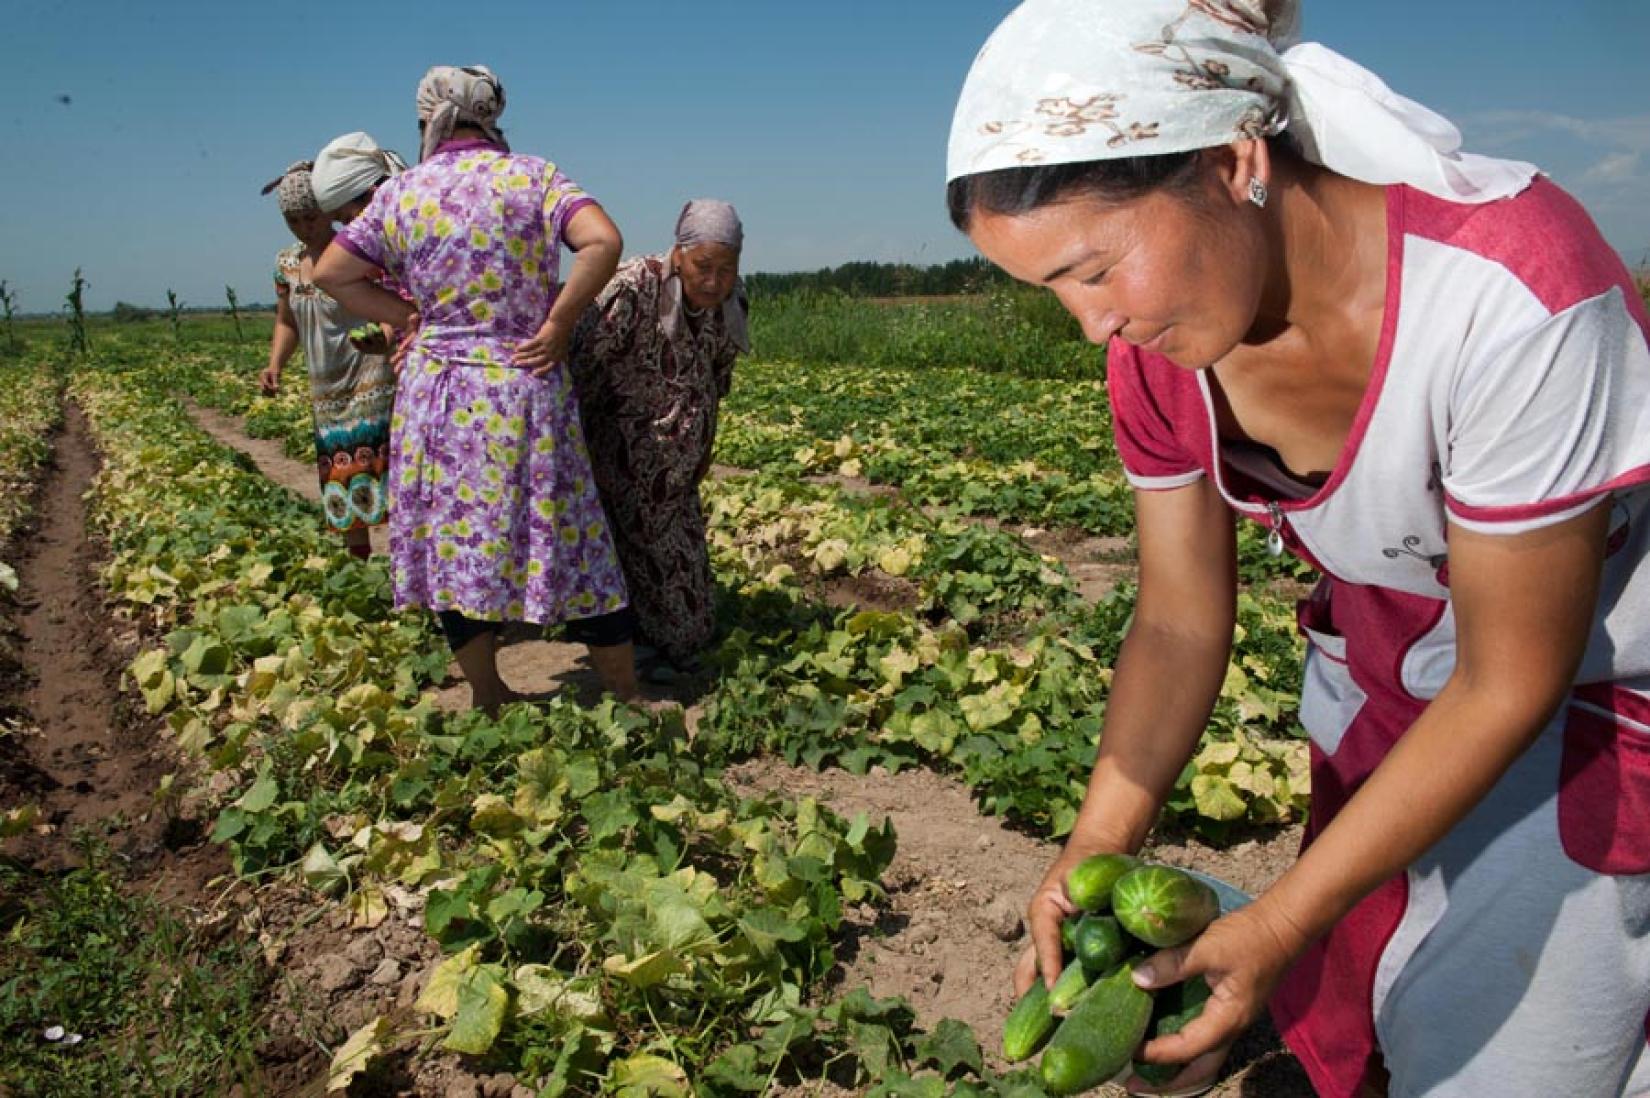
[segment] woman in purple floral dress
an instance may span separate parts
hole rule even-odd
[[[503,90],[488,69],[431,68],[417,90],[423,144],[420,164],[381,185],[366,210],[339,233],[316,269],[315,281],[359,316],[417,330],[402,368],[392,424],[390,549],[396,604],[436,610],[478,707],[491,711],[516,697],[499,677],[494,656],[501,621],[567,622],[570,637],[587,644],[605,686],[626,700],[637,693],[626,588],[590,467],[565,360],[573,323],[613,274],[622,246],[620,233],[597,204],[550,162],[510,152],[494,123],[504,106]],[[413,296],[412,306],[371,284],[375,266],[390,272]],[[562,245],[580,253],[565,287],[556,291]]]
[[[747,301],[737,278],[743,228],[732,205],[701,198],[687,203],[678,219],[675,244],[667,254],[627,260],[581,319],[575,334],[572,365],[600,494],[611,520],[641,640],[655,647],[676,669],[691,670],[714,630],[713,587],[699,487],[711,464],[719,401],[729,390],[735,357],[750,348],[746,334]]]

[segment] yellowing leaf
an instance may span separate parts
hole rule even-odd
[[[1242,750],[1235,741],[1219,741],[1207,745],[1194,760],[1195,764],[1200,770],[1215,767],[1228,767],[1239,759]]]
[[[1192,793],[1198,811],[1201,815],[1214,820],[1227,821],[1241,819],[1246,813],[1245,803],[1226,779],[1217,775],[1200,774],[1192,779]]]
[[[477,1055],[488,1052],[501,1030],[509,1002],[509,993],[500,980],[498,965],[484,965],[477,967],[461,985],[459,991],[459,1006],[450,1032],[442,1046],[449,1050]]]
[[[373,1060],[384,1052],[384,1044],[391,1034],[391,1028],[387,1019],[379,1015],[355,1031],[337,1051],[331,1061],[326,1089],[327,1093],[347,1089],[356,1075],[367,1069]]]
[[[376,886],[365,886],[350,896],[351,925],[358,928],[375,929],[382,924],[389,914],[389,907],[384,892]]]
[[[913,556],[910,550],[900,545],[886,550],[881,554],[878,560],[878,567],[886,573],[892,576],[904,576],[909,570],[913,562]]]
[[[475,968],[479,945],[474,945],[449,957],[438,966],[415,1004],[418,1010],[436,1015],[444,1019],[450,1018],[458,1011],[458,988],[463,979]]]
[[[613,1065],[610,1080],[617,1087],[616,1094],[621,1098],[687,1098],[691,1093],[686,1075],[680,1067],[671,1060],[649,1053],[637,1053]]]
[[[511,804],[497,794],[486,793],[477,797],[474,803],[470,828],[477,833],[493,838],[507,838],[521,832],[526,822],[512,810]]]
[[[685,961],[671,950],[661,950],[643,955],[633,960],[620,956],[609,957],[604,961],[603,968],[609,974],[638,988],[652,987],[675,975],[686,971],[687,967]]]
[[[416,1009],[453,1021],[453,1027],[442,1046],[454,1051],[481,1054],[490,1048],[502,1025],[509,997],[501,981],[502,971],[498,965],[476,963],[479,945],[472,946],[444,961],[431,976],[430,981],[416,1003]]]
[[[587,1022],[601,1021],[606,1017],[595,979],[590,977],[567,977],[549,965],[530,964],[517,967],[512,980],[517,992],[517,1012],[523,1016],[548,1011],[565,1018]]]

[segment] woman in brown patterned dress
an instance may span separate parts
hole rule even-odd
[[[637,623],[638,640],[653,646],[677,670],[692,670],[714,630],[713,590],[699,487],[710,466],[720,400],[729,390],[735,357],[749,348],[746,332],[747,301],[737,275],[743,228],[731,204],[702,198],[687,203],[678,219],[675,244],[668,253],[627,260],[580,320],[570,354],[593,471],[612,527]]]

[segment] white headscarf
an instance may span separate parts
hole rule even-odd
[[[429,69],[421,80],[416,93],[416,105],[419,119],[425,123],[419,160],[427,159],[438,145],[449,138],[458,124],[472,125],[480,129],[495,143],[508,148],[502,134],[494,124],[505,108],[505,94],[501,83],[487,66],[435,66]]]
[[[743,237],[742,223],[734,207],[726,202],[714,199],[693,199],[685,204],[679,215],[675,231],[676,249],[709,243],[723,244],[737,251],[742,249]],[[675,267],[673,255],[667,259],[666,277],[660,289],[659,314],[662,329],[673,339],[683,335],[686,305],[680,276]],[[748,300],[742,280],[736,280],[734,288],[720,308],[729,336],[742,353],[750,352],[748,332]]]
[[[1479,204],[1523,191],[1538,170],[1532,165],[1460,152],[1461,134],[1448,120],[1391,90],[1375,75],[1318,43],[1292,45],[1299,22],[1299,0],[1027,0],[1005,18],[976,57],[956,107],[948,147],[947,179],[1007,168],[1183,152],[1287,132],[1308,160],[1348,177],[1374,184],[1404,183],[1448,200]]]
[[[315,198],[322,210],[330,213],[363,194],[387,176],[397,175],[407,167],[405,162],[395,151],[382,149],[368,133],[358,131],[340,136],[327,144],[316,157],[311,174],[311,183]]]

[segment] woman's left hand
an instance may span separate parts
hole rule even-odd
[[[555,367],[565,362],[569,352],[572,334],[572,327],[548,317],[535,336],[518,345],[512,359],[514,365],[527,369],[536,377],[542,377]]]
[[[1203,1060],[1210,1072],[1217,1070],[1225,1051],[1261,1014],[1275,986],[1309,940],[1288,920],[1269,909],[1264,899],[1217,920],[1189,944],[1156,953],[1135,969],[1136,983],[1149,988],[1163,988],[1202,973],[1212,991],[1200,1015],[1178,1033],[1150,1040],[1137,1056],[1143,1061],[1170,1064]],[[1131,1080],[1129,1089],[1150,1094],[1151,1086],[1137,1078]],[[1182,1073],[1186,1083],[1195,1082],[1190,1071]],[[1185,1084],[1178,1078],[1173,1084],[1177,1089]]]

